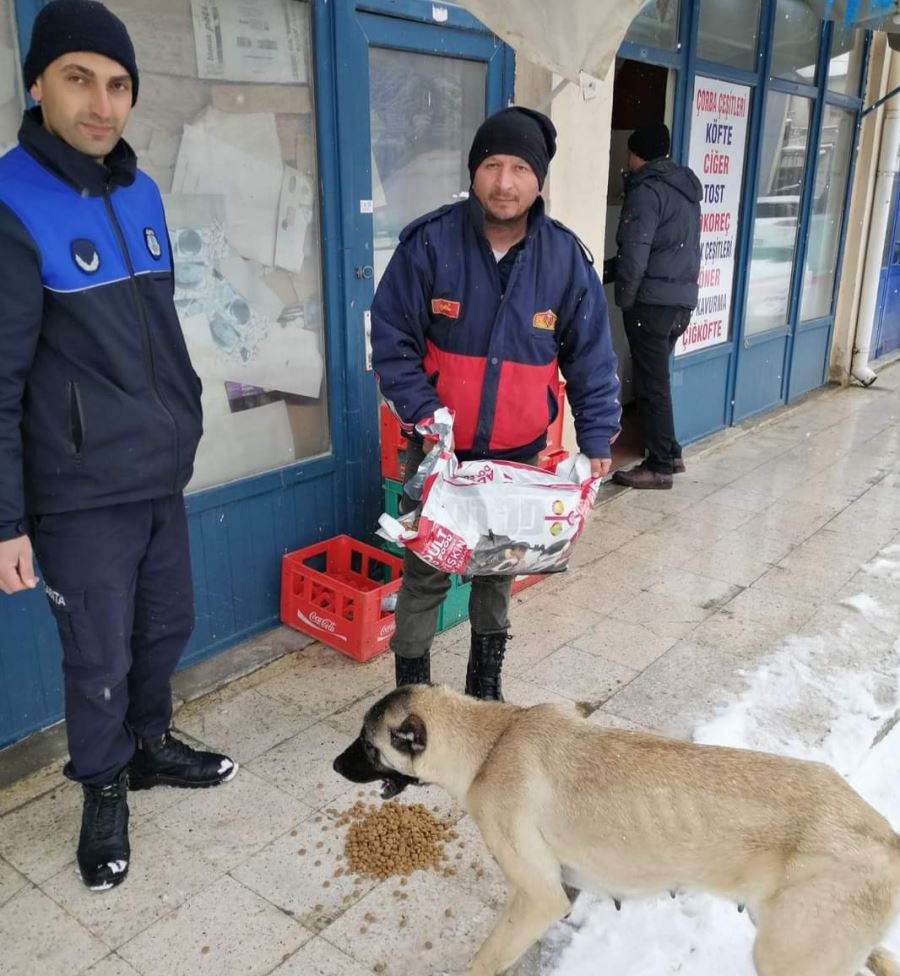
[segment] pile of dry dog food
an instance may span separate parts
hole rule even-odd
[[[437,870],[447,876],[455,875],[455,868],[448,864],[444,845],[459,838],[451,822],[440,818],[421,804],[409,805],[391,801],[378,806],[358,801],[353,806],[339,815],[336,823],[338,827],[349,826],[346,836],[344,852],[347,872],[363,877],[376,878],[380,880],[425,869]]]

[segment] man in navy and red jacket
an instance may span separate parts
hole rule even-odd
[[[420,464],[425,449],[415,430],[444,405],[455,412],[454,441],[459,460],[508,459],[534,463],[557,411],[560,368],[565,378],[580,450],[591,459],[592,474],[606,474],[610,466],[610,443],[620,428],[619,386],[605,298],[599,278],[574,233],[546,215],[540,193],[557,141],[551,120],[535,111],[514,106],[489,117],[477,131],[468,159],[472,188],[468,199],[423,216],[401,231],[400,242],[378,287],[372,310],[373,361],[382,392],[411,436],[407,462],[408,475]],[[439,607],[449,588],[449,578],[407,552],[396,612],[397,629],[392,641],[398,685],[430,681],[430,649],[435,634]],[[472,641],[465,691],[479,698],[501,698],[500,673],[507,639],[511,577],[475,576],[469,604]]]

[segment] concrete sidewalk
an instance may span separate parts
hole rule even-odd
[[[362,976],[377,971],[397,976],[462,970],[490,926],[505,889],[472,824],[432,787],[404,794],[405,802],[424,802],[459,821],[451,854],[457,874],[418,873],[402,889],[396,881],[360,884],[336,872],[343,837],[334,817],[364,793],[333,774],[330,761],[356,733],[366,707],[392,687],[393,662],[388,655],[361,667],[320,644],[310,644],[178,710],[175,726],[193,741],[229,752],[243,765],[237,778],[222,789],[192,793],[163,788],[131,796],[132,860],[128,882],[112,892],[92,895],[81,886],[73,862],[80,816],[80,789],[62,780],[59,761],[0,792],[0,974],[6,976],[82,974],[93,976],[231,976]],[[576,702],[591,721],[685,737],[789,634],[810,634],[852,612],[842,601],[857,590],[861,566],[900,538],[900,367],[893,367],[871,388],[827,392],[746,431],[731,432],[692,457],[672,492],[625,492],[594,511],[569,573],[526,590],[515,599],[505,691],[512,702]],[[468,627],[461,626],[437,638],[435,679],[462,688],[468,645]],[[897,604],[900,583],[867,577],[863,588]]]

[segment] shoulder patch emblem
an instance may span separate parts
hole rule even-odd
[[[161,256],[162,250],[158,239],[153,228],[148,227],[144,229],[145,242],[149,252],[154,259],[158,261]]]
[[[72,241],[70,249],[72,257],[77,267],[86,274],[94,274],[100,269],[100,257],[93,242],[86,239],[77,239]]]
[[[533,317],[533,327],[539,329],[550,331],[555,331],[557,320],[557,315],[549,309],[545,311],[536,313]]]
[[[458,319],[461,311],[461,302],[443,298],[434,298],[431,302],[431,310],[434,315],[439,315],[454,319]]]

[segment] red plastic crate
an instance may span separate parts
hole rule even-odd
[[[286,554],[282,560],[281,601],[280,617],[283,623],[307,634],[360,662],[365,662],[386,650],[395,628],[394,612],[381,609],[384,597],[399,591],[402,560],[345,535],[339,535],[323,542]]]
[[[406,454],[409,441],[402,435],[399,421],[386,404],[382,403],[380,409],[380,427],[381,467],[383,476],[401,482],[405,481]]]

